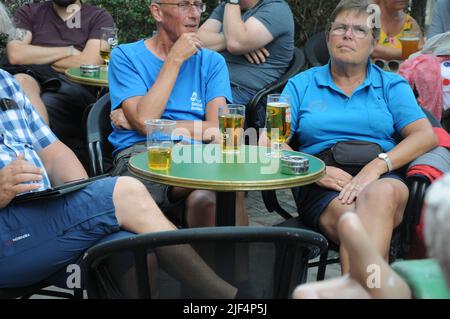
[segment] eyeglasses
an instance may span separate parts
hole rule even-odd
[[[205,3],[198,1],[191,3],[188,1],[181,1],[183,2],[176,3],[172,3],[156,2],[157,4],[162,5],[172,5],[177,6],[181,10],[185,12],[189,11],[189,10],[192,6],[196,8],[198,11],[202,13],[205,12],[206,8],[206,3]]]
[[[349,28],[351,28],[353,35],[357,38],[362,39],[366,37],[369,33],[371,30],[370,28],[360,25],[349,25],[342,23],[337,23],[333,22],[331,25],[330,32],[331,34],[341,36],[345,34]]]
[[[402,61],[396,60],[389,60],[389,61],[381,59],[377,59],[373,61],[374,64],[386,71],[395,72],[397,72]]]

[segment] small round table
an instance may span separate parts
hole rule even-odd
[[[101,87],[108,87],[108,70],[104,67],[100,67],[100,70],[99,75],[94,77],[92,76],[89,77],[82,75],[79,67],[73,67],[73,68],[66,69],[65,74],[69,80],[75,83],[86,85],[96,86]]]
[[[304,156],[309,159],[309,170],[307,174],[301,175],[288,175],[280,173],[280,159],[270,159],[266,157],[267,149],[263,147],[253,146],[243,146],[239,154],[223,154],[219,144],[204,144],[200,145],[178,145],[173,148],[171,167],[169,171],[161,171],[149,170],[147,162],[147,153],[141,153],[131,158],[129,162],[129,170],[134,174],[142,178],[169,185],[197,189],[201,189],[217,191],[216,220],[216,226],[235,226],[235,191],[283,189],[315,183],[325,175],[325,164],[317,158],[307,154],[289,151],[291,153]]]

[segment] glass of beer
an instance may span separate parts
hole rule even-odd
[[[115,48],[118,44],[118,29],[113,27],[102,27],[101,29],[100,48],[100,54],[106,66],[107,67],[109,63],[111,50]]]
[[[418,51],[419,49],[419,43],[420,39],[419,32],[411,31],[403,31],[400,36],[399,39],[402,45],[402,60],[404,60],[408,59],[410,55]]]
[[[266,124],[267,136],[271,141],[272,145],[271,152],[267,154],[268,157],[275,158],[281,158],[281,146],[287,140],[291,133],[291,104],[289,95],[275,94],[271,94],[267,96],[266,119]]]
[[[239,153],[242,144],[244,129],[245,109],[245,105],[235,104],[228,104],[226,105],[221,105],[219,108],[219,127],[221,134],[221,145],[223,153]]]
[[[147,144],[148,164],[149,170],[157,170],[159,171],[164,170],[168,171],[170,169],[172,148],[174,144],[172,136],[173,131],[175,130],[176,122],[171,120],[157,119],[153,119],[145,121],[147,132]]]

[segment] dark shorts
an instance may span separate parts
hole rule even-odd
[[[322,214],[331,202],[334,199],[339,196],[339,192],[321,187],[314,183],[310,185],[301,187],[293,188],[292,190],[293,196],[297,206],[298,212],[301,217],[302,222],[313,229],[320,232],[319,221]],[[393,178],[405,182],[403,175],[405,176],[403,172],[394,171],[394,172],[384,174],[379,178]]]
[[[112,196],[117,178],[104,178],[80,190],[55,199],[36,200],[25,203],[8,205],[6,208],[0,209],[0,288],[9,288],[26,286],[40,282],[65,269],[69,265],[76,262],[86,250],[107,236],[120,230],[116,217]]]
[[[136,178],[144,184],[154,200],[159,207],[171,221],[178,225],[182,222],[182,214],[184,210],[183,204],[184,200],[173,202],[169,199],[170,186],[158,183],[141,178],[131,173],[128,169],[128,163],[131,157],[138,154],[146,151],[146,147],[145,142],[141,143],[138,143],[117,153],[114,160],[114,167],[111,172],[111,175],[116,176],[130,176]]]

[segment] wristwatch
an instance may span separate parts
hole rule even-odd
[[[391,160],[387,154],[385,153],[380,153],[379,155],[378,153],[378,158],[379,158],[385,161],[387,165],[388,169],[388,172],[391,172],[393,169],[392,161]]]
[[[230,4],[239,5],[240,0],[226,0],[226,3]]]

